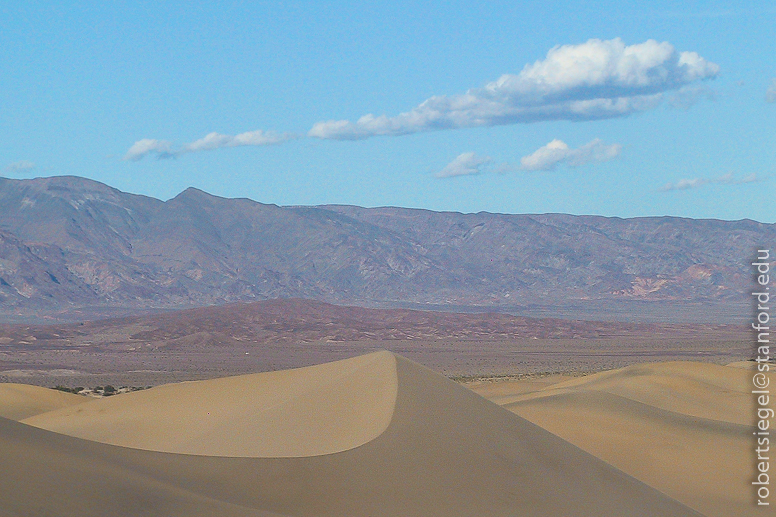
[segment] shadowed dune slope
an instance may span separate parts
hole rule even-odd
[[[119,448],[48,432],[0,417],[0,503],[0,516],[23,517],[167,517],[280,517],[272,513],[244,507],[213,499],[156,478],[138,467],[143,464],[144,459]]]
[[[435,373],[405,359],[380,352],[361,360],[384,362],[393,359],[397,389],[390,421],[383,433],[360,446],[337,453],[303,457],[280,458],[197,456],[126,448],[84,440],[0,419],[0,470],[10,474],[0,478],[0,501],[10,500],[17,515],[205,515],[203,510],[189,511],[198,501],[213,508],[224,506],[210,515],[265,515],[258,511],[294,517],[397,517],[532,516],[690,517],[699,514],[561,439]],[[122,497],[137,492],[142,502],[121,513],[118,509]],[[308,397],[322,405],[326,393],[310,392]],[[17,510],[38,503],[40,511],[23,513]],[[65,500],[69,511],[61,511],[53,499]],[[12,468],[15,462],[26,464],[22,470]],[[40,470],[47,473],[43,480],[38,477]]]
[[[0,383],[0,417],[15,420],[21,420],[39,414],[84,403],[88,401],[85,397],[41,387],[22,384],[8,383]]]
[[[746,390],[752,374],[743,369],[696,362],[670,362],[635,366],[541,386],[531,392],[515,383],[512,396],[507,395],[508,387],[474,387],[475,391],[498,401],[506,408],[587,451],[709,517],[739,517],[759,515],[752,501],[751,481],[754,463],[752,433],[754,413],[752,396]]]
[[[151,389],[98,400],[77,407],[67,408],[26,419],[24,423],[68,435],[104,443],[161,452],[234,457],[287,457],[320,455],[347,450],[372,440],[385,430],[391,420],[397,391],[395,359],[390,352],[379,352],[346,360],[305,368],[166,385]]]

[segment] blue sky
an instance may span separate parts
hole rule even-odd
[[[0,175],[13,178],[74,174],[105,182],[122,190],[167,199],[192,186],[226,197],[243,197],[283,205],[339,203],[367,206],[399,206],[472,212],[601,214],[620,217],[671,215],[701,218],[776,220],[776,9],[771,2],[487,2],[423,2],[421,6],[403,2],[221,2],[217,3],[99,2],[25,2],[0,4]]]

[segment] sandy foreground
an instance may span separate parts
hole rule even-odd
[[[749,485],[753,461],[751,442],[752,402],[746,388],[750,372],[744,368],[689,362],[645,364],[578,378],[559,377],[461,385],[391,352],[378,352],[333,363],[292,370],[173,384],[102,399],[91,399],[31,386],[0,383],[0,516],[544,516],[742,516],[767,514],[753,510]]]
[[[751,363],[741,362],[726,366],[688,361],[637,365],[578,378],[555,376],[536,380],[470,384],[471,389],[514,413],[523,417],[675,499],[709,517],[773,515],[771,510],[755,507],[751,482],[754,478],[755,455],[753,438],[754,400],[751,394]]]

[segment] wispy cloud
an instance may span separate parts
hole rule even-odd
[[[127,152],[123,159],[129,161],[137,161],[152,153],[160,159],[174,158],[187,153],[243,146],[263,146],[277,144],[299,137],[297,135],[286,133],[279,133],[272,131],[257,130],[234,135],[228,135],[215,132],[210,133],[204,137],[193,142],[185,144],[176,149],[170,141],[151,139],[142,139],[134,143]]]
[[[569,166],[575,167],[592,163],[609,161],[619,156],[623,147],[619,144],[606,144],[599,139],[595,139],[579,148],[572,148],[558,138],[541,147],[529,155],[522,158],[520,164],[502,163],[496,165],[490,156],[479,156],[473,152],[462,153],[435,175],[438,178],[447,178],[459,176],[480,174],[488,170],[498,173],[502,173],[522,171],[546,171],[554,169],[558,165],[564,163]]]
[[[622,149],[621,144],[605,144],[600,139],[596,139],[576,149],[570,147],[563,141],[556,139],[532,153],[521,159],[521,169],[526,170],[552,170],[559,164],[564,163],[570,166],[574,167],[596,162],[603,162],[611,160],[619,156]]]
[[[708,86],[697,84],[682,87],[677,91],[666,95],[666,101],[672,107],[684,110],[688,110],[696,103],[703,99],[712,100],[716,100],[717,96],[717,92]]]
[[[694,178],[690,179],[681,179],[675,183],[668,183],[659,189],[659,190],[663,192],[679,190],[686,190],[700,187],[709,183],[710,183],[710,179],[698,178]]]
[[[203,138],[186,145],[178,152],[180,153],[193,152],[243,146],[262,146],[278,144],[297,137],[288,133],[278,133],[271,131],[256,130],[235,135],[227,135],[214,132],[210,133]]]
[[[172,143],[168,141],[152,139],[142,139],[135,142],[129,149],[123,159],[130,161],[137,161],[149,154],[155,154],[161,158],[169,157],[172,147]]]
[[[22,160],[10,164],[5,167],[5,172],[27,172],[35,169],[36,165],[35,163],[27,160]]]
[[[473,152],[465,152],[456,157],[456,158],[435,175],[438,178],[444,178],[468,175],[475,175],[483,172],[483,167],[492,163],[492,159],[486,156],[484,157],[478,156]]]
[[[769,87],[766,91],[766,93],[765,97],[767,102],[772,103],[776,102],[776,77],[774,80],[773,78]]]
[[[557,46],[549,51],[545,59],[525,66],[519,74],[507,74],[481,88],[472,89],[463,94],[448,96],[433,96],[411,110],[392,117],[368,114],[353,122],[346,120],[321,121],[315,124],[309,132],[309,136],[323,139],[354,140],[381,135],[396,136],[424,131],[557,120],[583,121],[619,117],[654,108],[663,101],[664,94],[718,75],[720,66],[706,60],[695,52],[678,52],[670,43],[651,40],[627,47],[620,38],[610,40],[592,39],[583,44]]]
[[[681,179],[675,183],[668,183],[659,189],[660,192],[665,192],[683,190],[687,190],[701,187],[708,184],[724,184],[733,185],[750,183],[762,181],[754,172],[741,178],[736,178],[733,173],[729,173],[716,178],[703,178]]]

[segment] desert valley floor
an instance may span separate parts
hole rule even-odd
[[[0,336],[0,516],[477,516],[679,516],[740,517],[763,515],[753,505],[751,488],[753,400],[746,386],[751,375],[746,330],[736,326],[628,324],[518,318],[499,314],[453,314],[346,308],[315,302],[289,300],[184,311],[165,315],[48,326],[5,325]],[[108,383],[154,387],[100,398],[51,390],[52,385],[91,386]]]

